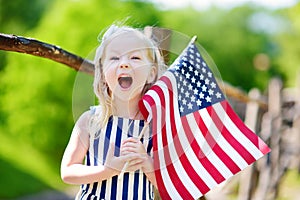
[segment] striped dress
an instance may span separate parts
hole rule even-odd
[[[123,199],[134,200],[143,200],[154,199],[153,186],[140,169],[134,172],[127,172],[103,181],[94,183],[81,185],[80,190],[77,195],[76,200],[100,200],[104,199],[109,200],[119,200]],[[107,124],[107,125],[94,134],[90,134],[90,146],[86,155],[85,164],[91,166],[103,165],[105,160],[110,142],[115,142],[115,156],[118,156],[120,152],[120,145],[123,140],[129,137],[138,137],[144,125],[144,120],[135,120],[111,116]],[[141,140],[145,147],[148,154],[152,156],[152,144],[151,131],[148,129]]]

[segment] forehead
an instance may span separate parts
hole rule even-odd
[[[105,47],[105,52],[107,53],[111,52],[120,53],[125,53],[135,51],[146,50],[148,49],[149,51],[150,45],[148,41],[147,41],[143,35],[133,32],[121,32],[112,37]]]

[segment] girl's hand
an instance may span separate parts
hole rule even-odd
[[[140,156],[137,154],[124,154],[117,157],[115,155],[114,157],[115,145],[114,143],[110,143],[106,159],[104,166],[110,169],[111,169],[113,174],[116,175],[120,174],[124,167],[127,162],[133,162],[138,161],[140,160]]]
[[[130,160],[127,165],[126,171],[134,171],[140,169],[141,169],[145,172],[151,170],[153,170],[153,164],[152,159],[147,153],[144,146],[140,140],[132,137],[130,137],[122,142],[121,149],[121,155],[124,156],[130,156]]]

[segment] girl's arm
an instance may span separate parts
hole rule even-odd
[[[89,147],[89,127],[88,129],[90,113],[86,111],[79,119],[76,123],[72,132],[72,134],[63,156],[61,164],[61,177],[64,182],[71,184],[83,184],[97,182],[107,179],[119,174],[125,163],[128,159],[128,156],[118,157],[114,157],[113,153],[114,151],[114,145],[111,145],[108,152],[106,161],[105,165],[95,166],[87,166],[83,164],[84,159],[86,154]]]

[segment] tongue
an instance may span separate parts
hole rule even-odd
[[[120,78],[119,79],[119,85],[123,88],[125,89],[130,87],[132,83],[132,78],[130,77],[122,77]]]

